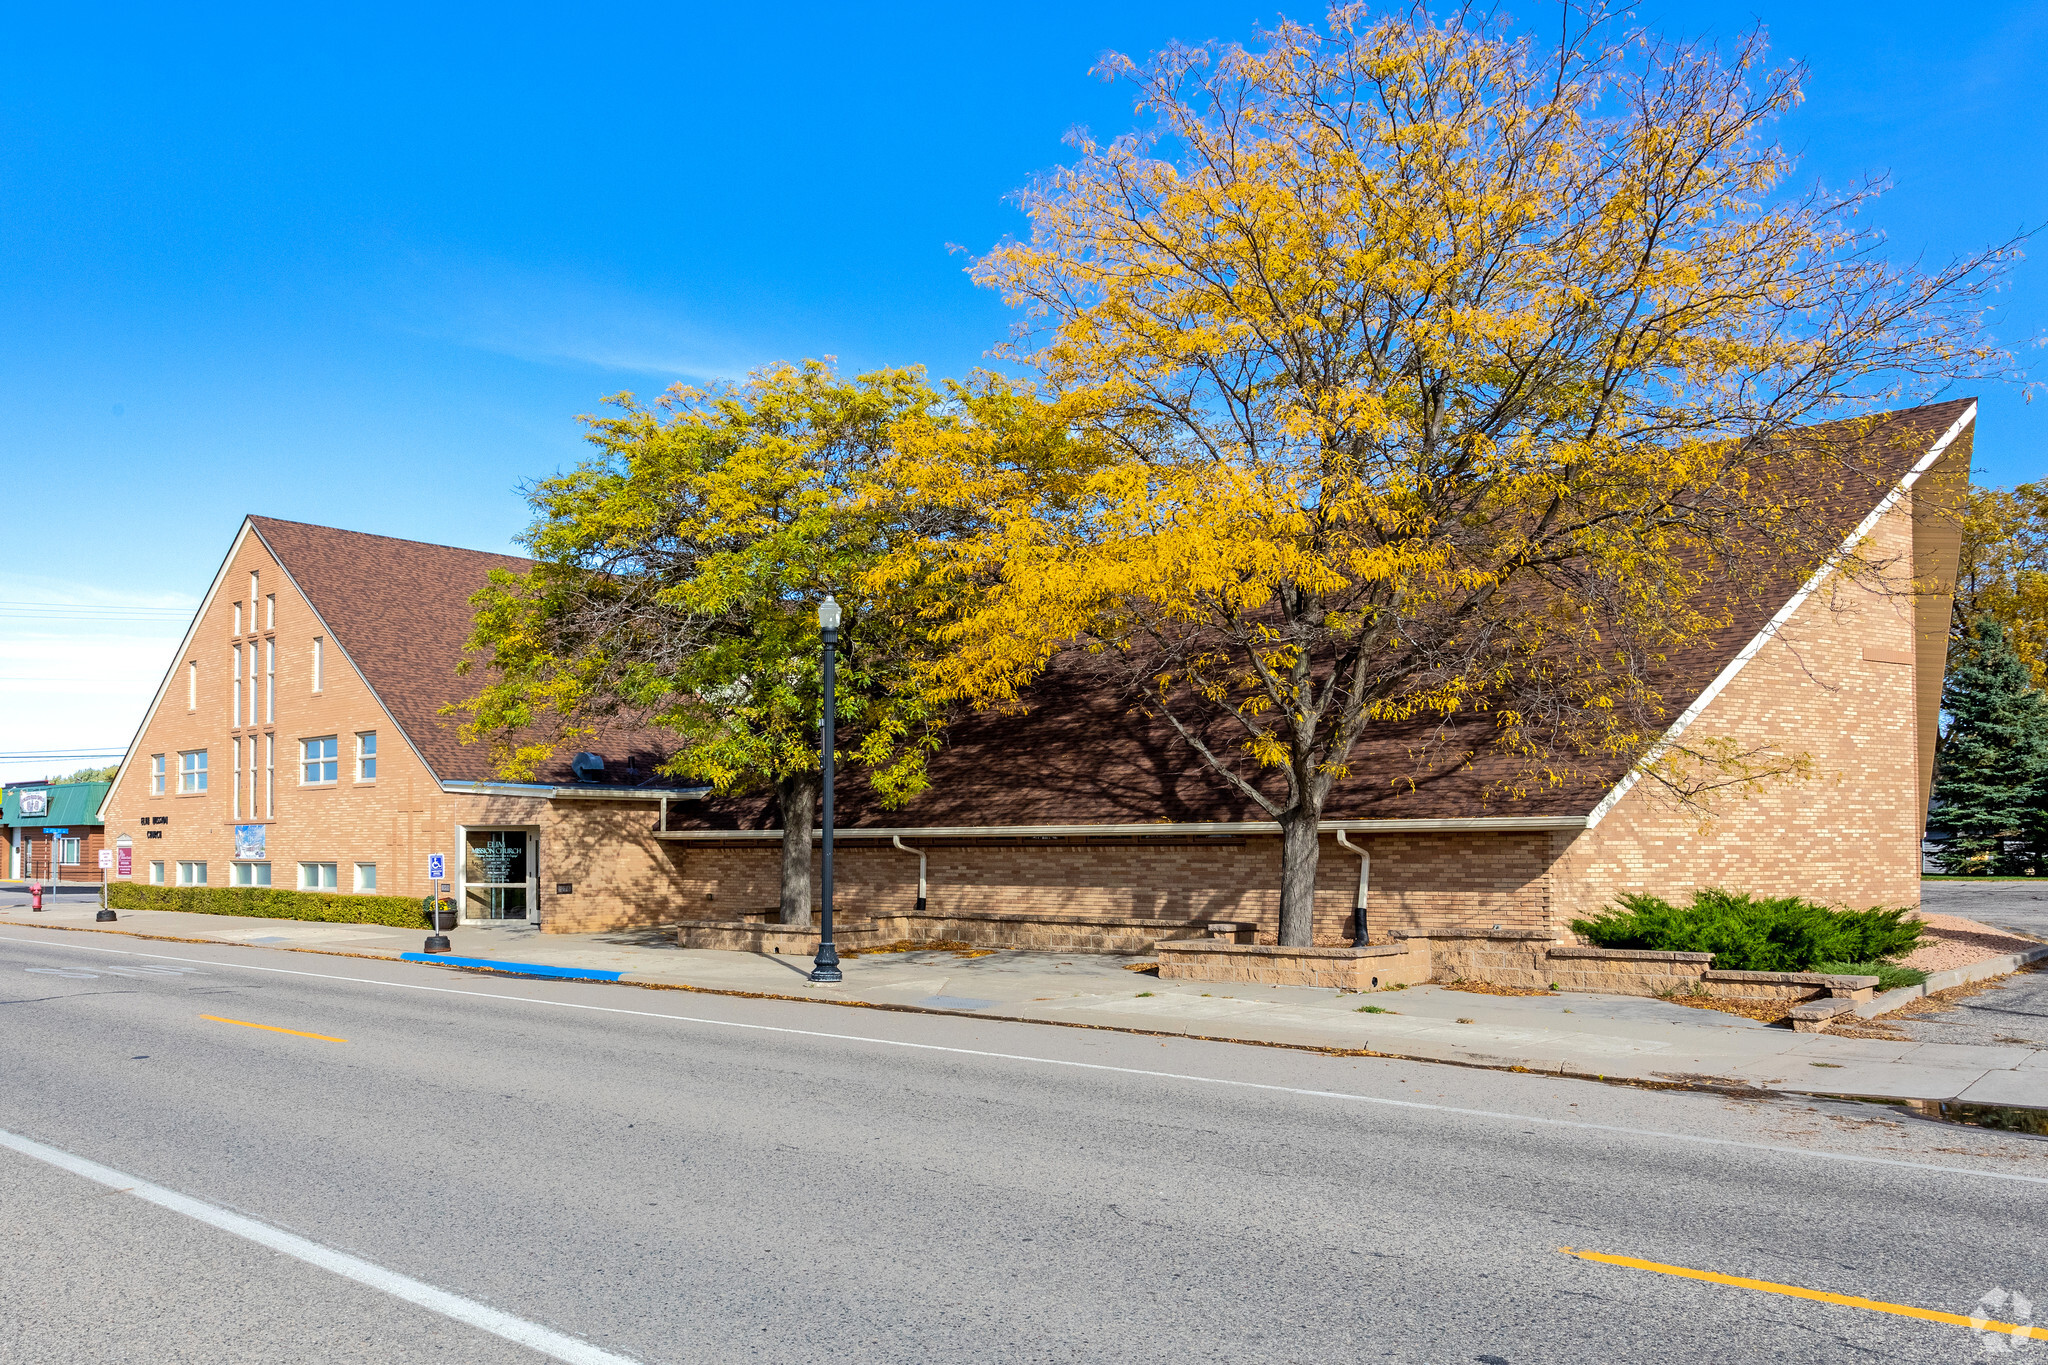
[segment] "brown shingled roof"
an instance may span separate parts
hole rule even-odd
[[[1131,701],[1095,679],[1052,673],[1026,695],[1030,710],[1023,715],[972,714],[955,721],[929,765],[930,787],[902,809],[884,809],[856,770],[843,775],[838,786],[834,824],[847,828],[1265,821],[1272,817],[1217,777],[1165,721],[1138,715]],[[1325,807],[1325,819],[1433,819],[1490,816],[1584,816],[1627,771],[1619,758],[1592,763],[1580,777],[1508,800],[1500,792],[1520,771],[1517,760],[1489,747],[1494,727],[1482,716],[1441,732],[1427,716],[1403,726],[1375,725],[1348,760],[1351,776],[1337,783]],[[1859,444],[1860,467],[1844,467],[1821,497],[1823,529],[1839,543],[1975,400],[1961,399],[1887,415]],[[1797,589],[1795,580],[1765,595],[1735,603],[1729,625],[1668,662],[1653,680],[1673,718],[1695,699]],[[772,829],[780,823],[770,796],[712,799],[697,819],[672,811],[671,825],[739,829]],[[1205,737],[1218,752],[1227,752],[1233,737],[1218,728]],[[1969,431],[1952,448],[1952,458],[1969,461]],[[1277,778],[1263,789],[1279,797]]]
[[[324,620],[336,643],[356,666],[439,780],[478,781],[494,778],[487,745],[459,743],[456,720],[438,714],[441,706],[472,694],[480,683],[455,673],[472,625],[471,595],[483,587],[493,568],[525,573],[532,563],[527,559],[256,516],[249,523]],[[589,743],[615,766],[633,758],[650,776],[663,755],[648,735],[607,734]],[[570,781],[571,752],[558,754],[535,776],[542,781]]]

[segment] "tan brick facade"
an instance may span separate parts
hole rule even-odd
[[[177,882],[179,862],[205,863],[209,886],[233,885],[236,825],[262,827],[273,887],[295,887],[301,863],[334,864],[338,891],[353,891],[357,863],[375,866],[377,894],[426,896],[427,855],[439,852],[455,860],[457,825],[539,827],[544,801],[446,793],[260,539],[244,531],[103,807],[110,839],[126,834],[134,841],[133,881],[149,881],[152,862],[163,862],[166,882]],[[335,782],[305,781],[304,740],[335,739]],[[203,793],[181,791],[185,753],[205,753],[208,783]],[[376,735],[375,779],[359,779],[358,736]],[[164,792],[153,792],[153,756],[164,755]],[[251,699],[249,663],[257,663],[256,690]]]

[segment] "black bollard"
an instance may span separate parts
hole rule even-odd
[[[114,910],[102,908],[96,913],[96,922],[113,922],[117,920],[117,915]]]
[[[450,940],[444,935],[433,934],[426,939],[423,951],[429,954],[451,952]]]

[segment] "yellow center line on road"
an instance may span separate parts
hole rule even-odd
[[[341,1043],[346,1043],[346,1039],[274,1026],[231,1019],[218,1016],[202,1015],[198,1017],[205,1020],[320,1040]]]
[[[1701,1281],[1970,1328],[2000,1335],[2048,1340],[2048,1328],[2021,1325],[1818,1290],[1569,1247],[1559,1247],[1559,1251],[1576,1259],[1637,1269]]]

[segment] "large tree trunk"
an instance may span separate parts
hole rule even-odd
[[[1319,812],[1302,803],[1282,816],[1281,820],[1283,844],[1279,942],[1282,946],[1308,947],[1313,943],[1314,896],[1319,858]]]
[[[812,922],[812,884],[811,873],[812,845],[816,805],[821,785],[820,774],[810,772],[783,779],[777,786],[783,829],[780,898],[780,923],[808,927]]]

